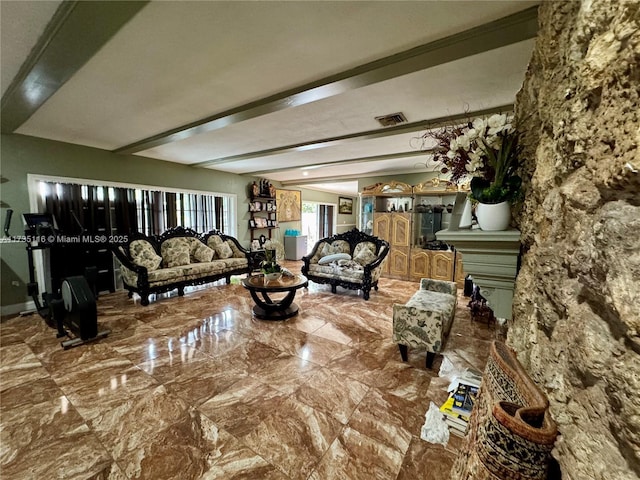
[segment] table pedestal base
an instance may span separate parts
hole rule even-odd
[[[287,308],[274,310],[272,309],[266,310],[258,305],[253,306],[253,315],[257,318],[262,320],[277,321],[281,320],[285,320],[294,316],[298,314],[299,308],[296,303],[291,303]]]

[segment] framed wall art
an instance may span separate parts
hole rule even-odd
[[[338,212],[340,214],[353,214],[353,199],[344,197],[339,197],[339,201]]]
[[[295,190],[286,190],[276,189],[277,217],[277,222],[284,222],[301,221],[301,216],[302,205],[301,198],[301,191]]]

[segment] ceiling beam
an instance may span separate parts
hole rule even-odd
[[[398,169],[375,172],[345,175],[344,174],[327,176],[314,178],[279,181],[282,186],[306,185],[318,183],[324,183],[328,182],[333,183],[337,183],[368,177],[385,177],[394,175],[423,173],[434,173],[433,171],[425,170],[421,171],[408,169]]]
[[[296,170],[306,170],[350,164],[365,163],[388,160],[398,158],[404,158],[418,156],[422,157],[433,151],[433,149],[427,149],[425,150],[415,150],[407,152],[400,152],[380,155],[363,157],[326,162],[319,164],[302,165],[293,167],[284,167],[259,171],[247,172],[243,172],[242,175],[259,176]]]
[[[262,158],[270,156],[336,146],[357,141],[368,140],[438,128],[471,118],[487,116],[496,113],[505,113],[513,111],[513,103],[501,106],[432,119],[415,122],[379,129],[372,130],[296,144],[231,156],[208,160],[190,165],[196,167],[209,167],[257,158]]]
[[[114,150],[115,153],[133,154],[158,146],[186,139],[194,136],[265,115],[297,106],[332,97],[345,92],[450,62],[459,59],[533,38],[537,35],[537,7],[532,7],[517,13],[415,48],[365,64],[350,70],[231,109],[141,140]]]
[[[149,1],[64,1],[58,8],[46,28],[2,98],[0,106],[1,110],[0,130],[4,133],[11,133],[21,126],[96,53],[114,34],[146,5]]]

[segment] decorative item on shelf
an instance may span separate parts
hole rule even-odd
[[[280,266],[276,260],[276,251],[273,249],[265,249],[265,258],[260,264],[262,273],[263,273],[266,282],[278,280],[282,275],[282,270]]]
[[[260,194],[260,188],[254,180],[251,187],[252,196],[254,197],[258,197]]]
[[[479,118],[462,125],[447,126],[425,133],[422,138],[437,141],[433,153],[433,160],[441,166],[440,173],[451,173],[451,181],[459,184],[466,182],[470,176],[471,199],[479,204],[476,214],[480,228],[484,230],[502,230],[507,229],[510,221],[510,205],[520,197],[521,178],[516,173],[521,161],[522,148],[519,143],[520,135],[511,123],[511,119],[504,114],[495,114],[487,119]],[[484,205],[496,205],[496,209],[487,209]]]
[[[269,183],[268,188],[269,196],[272,198],[276,198],[276,187]]]

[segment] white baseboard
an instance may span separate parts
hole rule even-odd
[[[35,301],[31,300],[26,302],[17,304],[9,305],[4,306],[0,307],[0,315],[3,317],[18,314],[25,311],[36,311]]]

